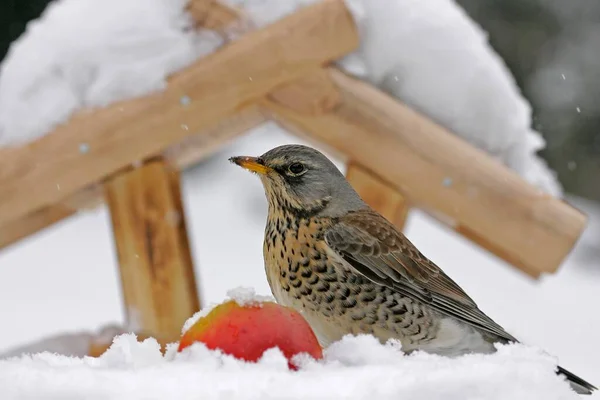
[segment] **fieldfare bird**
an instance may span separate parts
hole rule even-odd
[[[333,163],[317,150],[302,145],[285,145],[273,149],[258,157],[232,157],[230,161],[259,175],[269,203],[263,250],[267,278],[276,301],[301,311],[324,347],[348,334],[372,334],[382,342],[392,338],[400,340],[404,353],[416,350],[452,357],[468,353],[492,353],[496,351],[494,343],[518,342],[515,338],[480,310],[474,301],[436,265],[426,257],[392,224],[365,203]],[[557,373],[565,376],[575,391],[582,394],[590,394],[595,387],[559,366]]]

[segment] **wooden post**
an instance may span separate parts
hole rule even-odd
[[[180,192],[179,173],[161,159],[150,161],[139,168],[124,172],[107,181],[105,185],[106,200],[110,210],[121,275],[123,295],[129,325],[131,329],[157,335],[168,340],[178,340],[184,322],[200,308],[193,267],[186,231],[185,221]]]
[[[401,193],[365,168],[355,162],[349,161],[347,168],[346,177],[353,187],[367,204],[397,226],[401,231],[404,227],[409,209],[407,202]]]

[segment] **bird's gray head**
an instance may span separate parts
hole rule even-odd
[[[327,157],[315,149],[300,145],[283,145],[275,148],[258,157],[251,157],[243,156],[229,158],[232,162],[259,175],[263,184],[269,203],[269,207],[307,216],[316,215],[334,217],[343,215],[350,211],[358,210],[367,206],[353,189],[344,176]]]

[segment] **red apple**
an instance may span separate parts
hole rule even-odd
[[[225,353],[244,360],[253,362],[258,360],[267,349],[278,347],[288,360],[289,368],[296,369],[291,362],[291,358],[298,353],[307,353],[316,359],[322,359],[322,349],[315,335],[310,326],[301,314],[292,309],[273,302],[263,302],[259,304],[245,305],[240,305],[233,299],[217,306],[206,315],[198,320],[182,335],[179,345],[178,352],[196,342],[202,342],[210,349],[219,349]]]

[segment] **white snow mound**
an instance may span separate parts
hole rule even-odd
[[[139,343],[131,333],[116,338],[111,348],[100,358],[76,358],[43,353],[0,361],[0,398],[8,400],[74,398],[139,400],[166,399],[369,399],[456,400],[480,399],[524,399],[565,400],[579,398],[554,371],[554,359],[537,350],[520,345],[501,346],[495,355],[471,355],[453,359],[425,354],[404,355],[396,344],[381,345],[371,336],[346,337],[326,350],[324,360],[316,361],[307,356],[302,359],[300,371],[288,371],[286,359],[278,349],[269,349],[258,363],[246,363],[197,343],[178,353],[174,345],[169,346],[164,357],[160,352],[160,345],[152,338]]]
[[[234,300],[237,304],[241,306],[252,305],[259,305],[264,302],[275,302],[274,297],[261,295],[256,294],[255,288],[250,287],[240,287],[228,290],[227,295],[230,299]]]

